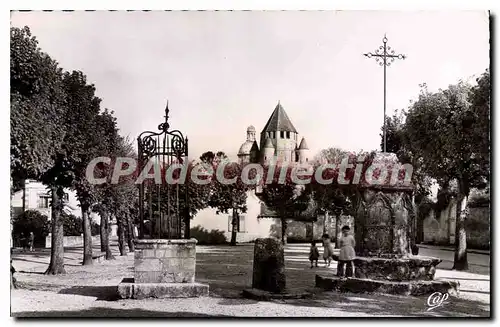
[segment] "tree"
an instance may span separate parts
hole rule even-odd
[[[109,245],[110,221],[110,217],[112,214],[112,199],[113,187],[110,183],[110,177],[112,173],[113,166],[100,163],[94,171],[94,175],[99,178],[106,178],[107,182],[103,184],[95,186],[94,190],[96,193],[95,197],[96,201],[92,207],[92,211],[98,213],[100,217],[100,235],[101,251],[106,253],[105,260],[113,260],[114,258]],[[116,124],[116,119],[113,115],[113,112],[106,109],[99,115],[101,130],[101,134],[103,135],[103,139],[101,143],[103,147],[103,156],[110,157],[120,156],[120,152],[119,145],[121,141]]]
[[[403,164],[410,163],[413,167],[412,181],[415,186],[415,202],[417,205],[426,200],[431,193],[430,188],[432,184],[432,179],[421,169],[420,158],[414,155],[409,141],[405,124],[407,113],[404,109],[400,111],[396,110],[392,117],[386,117],[386,125],[387,151],[394,153],[398,156],[398,160]],[[383,151],[383,134],[381,134],[381,148]]]
[[[406,120],[405,133],[407,137],[405,144],[418,159],[423,171],[431,177],[437,180],[440,185],[449,185],[451,181],[457,181],[456,244],[454,263],[454,270],[468,270],[465,222],[467,211],[467,201],[471,187],[485,187],[489,178],[489,73],[488,71],[478,79],[477,86],[473,87],[462,82],[451,86],[447,89],[432,93],[424,87],[418,99],[410,108]]]
[[[102,129],[101,120],[99,116],[101,100],[95,96],[95,86],[87,84],[86,76],[80,71],[72,71],[64,74],[63,81],[67,96],[67,104],[71,111],[66,118],[66,124],[68,131],[65,141],[68,145],[67,150],[68,165],[74,175],[72,186],[76,191],[82,213],[84,242],[83,265],[87,265],[92,264],[92,242],[90,213],[91,207],[95,201],[95,194],[93,185],[90,184],[86,177],[86,172],[87,166],[92,159],[102,155],[105,150],[102,145],[105,140],[106,135],[101,134]]]
[[[217,214],[223,213],[226,214],[231,210],[232,211],[231,230],[231,236],[230,245],[236,245],[237,235],[239,223],[239,213],[245,213],[247,210],[246,200],[247,202],[247,191],[251,190],[251,185],[247,185],[241,178],[242,166],[236,163],[228,163],[228,159],[225,153],[221,151],[216,153],[209,151],[202,154],[200,159],[203,163],[211,165],[213,172],[216,174],[220,164],[227,164],[224,168],[223,176],[227,179],[236,179],[234,183],[224,184],[216,175],[212,180],[210,184],[210,191],[209,195],[208,206],[215,209]]]
[[[325,224],[328,219],[329,214],[334,214],[336,224],[335,228],[337,247],[339,247],[339,242],[338,235],[341,227],[340,224],[340,217],[344,214],[352,214],[352,191],[346,187],[341,187],[337,184],[328,184],[312,183],[314,184],[309,184],[312,189],[313,198],[315,200],[319,210],[323,212],[325,216]],[[343,158],[347,158],[352,154],[337,148],[329,148],[323,150],[316,156],[315,165],[317,167],[324,162],[340,164]],[[323,233],[328,233],[325,229]]]
[[[129,241],[133,235],[129,231],[133,220],[131,214],[136,205],[138,205],[138,194],[137,187],[134,183],[138,173],[137,171],[133,174],[125,176],[121,176],[117,184],[111,184],[109,190],[111,195],[109,211],[116,219],[117,224],[118,242],[121,257],[126,255],[126,246],[127,234]],[[117,157],[138,158],[129,139],[118,136],[117,143],[116,141],[117,147],[114,154]],[[133,243],[130,240],[129,244],[129,252],[133,252]]]
[[[263,201],[268,208],[276,213],[281,222],[281,235],[282,243],[286,245],[286,233],[288,225],[288,220],[292,219],[300,219],[301,213],[305,212],[311,204],[312,197],[311,193],[312,189],[296,183],[291,178],[292,168],[286,168],[286,176],[284,180],[281,180],[274,174],[271,182],[262,186],[262,191],[258,193],[259,198]],[[267,181],[267,175],[271,173],[267,166],[264,175]],[[276,170],[281,171],[282,169],[279,165]]]
[[[52,236],[51,259],[47,273],[54,274],[64,273],[63,227],[59,217],[63,207],[62,198],[64,194],[63,188],[70,185],[70,176],[55,173],[64,167],[64,151],[63,144],[67,131],[65,123],[65,117],[68,109],[65,104],[66,96],[63,86],[62,70],[54,60],[40,50],[36,38],[32,36],[28,26],[21,29],[11,27],[11,161],[11,174],[15,188],[19,185],[23,185],[25,179],[31,178],[40,180],[50,187],[52,198]]]

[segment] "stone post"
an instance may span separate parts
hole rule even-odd
[[[280,240],[273,238],[260,238],[255,241],[254,251],[253,274],[252,287],[258,289],[275,293],[280,293],[285,291],[286,284],[284,260],[284,247]]]

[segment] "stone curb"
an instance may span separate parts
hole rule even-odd
[[[274,293],[262,290],[256,289],[246,289],[242,291],[242,296],[249,299],[264,301],[274,300],[297,299],[301,299],[310,298],[314,295],[308,292],[288,293],[287,292],[281,293]]]
[[[398,295],[410,295],[414,296],[429,295],[435,292],[449,293],[450,295],[457,296],[459,292],[459,282],[446,280],[420,281],[392,281],[352,278],[342,279],[336,276],[331,277],[316,275],[315,281],[316,287],[330,291],[334,291],[358,293],[380,293]]]

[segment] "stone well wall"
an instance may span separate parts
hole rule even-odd
[[[170,239],[144,239],[142,240],[136,240],[135,246],[134,269],[134,279],[135,283],[193,283],[195,279],[196,253],[196,239]]]

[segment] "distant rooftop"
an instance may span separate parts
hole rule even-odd
[[[283,131],[287,131],[291,132],[298,133],[289,118],[285,111],[279,102],[271,115],[262,132]]]

